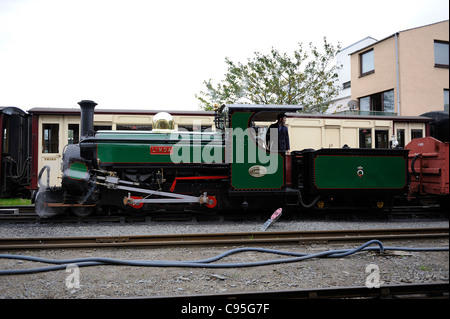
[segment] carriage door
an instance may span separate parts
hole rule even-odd
[[[67,116],[41,116],[39,122],[40,132],[38,172],[46,165],[50,168],[50,186],[61,186],[61,182],[62,172],[61,173],[62,156],[64,148],[67,144],[77,144],[79,141],[79,117]],[[45,172],[43,175],[43,182],[45,185],[47,177]]]

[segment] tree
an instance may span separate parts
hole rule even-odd
[[[324,36],[323,41],[323,52],[319,51],[312,43],[309,44],[310,52],[305,52],[302,43],[298,44],[298,49],[294,51],[292,57],[286,53],[281,53],[276,49],[272,47],[270,53],[265,55],[255,51],[255,57],[248,59],[246,64],[233,62],[228,58],[224,58],[229,70],[225,75],[225,79],[216,85],[213,84],[211,79],[203,82],[207,89],[194,96],[200,101],[200,108],[204,110],[212,110],[214,104],[262,104],[285,105],[302,105],[305,113],[324,113],[333,99],[339,92],[339,88],[335,83],[338,78],[337,71],[341,66],[331,65],[340,47],[340,43],[336,47],[326,41]]]

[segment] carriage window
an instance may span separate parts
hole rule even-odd
[[[127,125],[125,124],[121,124],[123,125],[118,125],[116,126],[116,130],[134,130],[147,131],[151,131],[152,129],[152,125],[139,125],[131,124]]]
[[[110,125],[94,125],[94,131],[97,131],[95,132],[102,130],[112,130],[112,126]]]
[[[371,130],[370,128],[368,129],[359,129],[359,138],[360,148],[371,148],[372,146],[372,139],[371,134]]]
[[[79,125],[77,124],[69,124],[68,127],[68,144],[75,144],[79,143]]]
[[[423,136],[423,131],[420,129],[412,129],[411,132],[411,139],[422,138]]]
[[[197,132],[212,131],[212,127],[211,126],[195,125],[178,125],[178,130],[180,130],[185,131],[183,130]]]
[[[9,121],[6,122],[6,127],[4,127],[3,134],[3,144],[2,142],[3,148],[3,153],[8,153],[9,151]]]
[[[43,124],[43,130],[42,153],[59,153],[59,124]]]
[[[375,148],[389,148],[388,131],[386,130],[376,130],[375,133]]]
[[[403,129],[397,129],[397,140],[399,144],[398,145],[398,146],[403,147],[405,146],[405,130]]]

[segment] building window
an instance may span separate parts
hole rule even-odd
[[[394,113],[395,106],[394,101],[394,90],[391,90],[383,92],[374,94],[369,96],[363,97],[359,99],[360,111],[374,111],[379,112]]]
[[[384,112],[394,113],[394,90],[390,90],[382,93],[382,99],[383,97],[382,103],[382,107]]]
[[[359,147],[362,148],[372,148],[372,144],[371,129],[369,128],[365,129],[359,129]]]
[[[370,100],[371,102],[370,96],[366,97],[364,97],[359,99],[360,111],[370,111],[371,109],[370,104]]]
[[[434,47],[435,67],[449,68],[449,42],[435,40],[434,43]]]
[[[43,124],[43,132],[42,149],[42,153],[59,153],[59,124]]]
[[[444,89],[444,111],[449,111],[449,89]]]
[[[360,75],[363,76],[373,73],[374,73],[374,50],[372,49],[370,50],[360,54],[360,66],[361,70],[360,71]]]
[[[348,82],[343,83],[343,89],[346,89],[351,87],[351,81],[346,81]]]

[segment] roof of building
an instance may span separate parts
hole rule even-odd
[[[445,22],[447,22],[450,20],[444,20],[442,21],[441,21],[425,25],[408,29],[403,30],[392,34],[376,42],[359,49],[349,54],[352,55],[356,53],[357,53],[377,44],[390,38],[395,36],[396,34],[400,34],[400,33],[409,31],[421,28],[426,27],[437,24]]]

